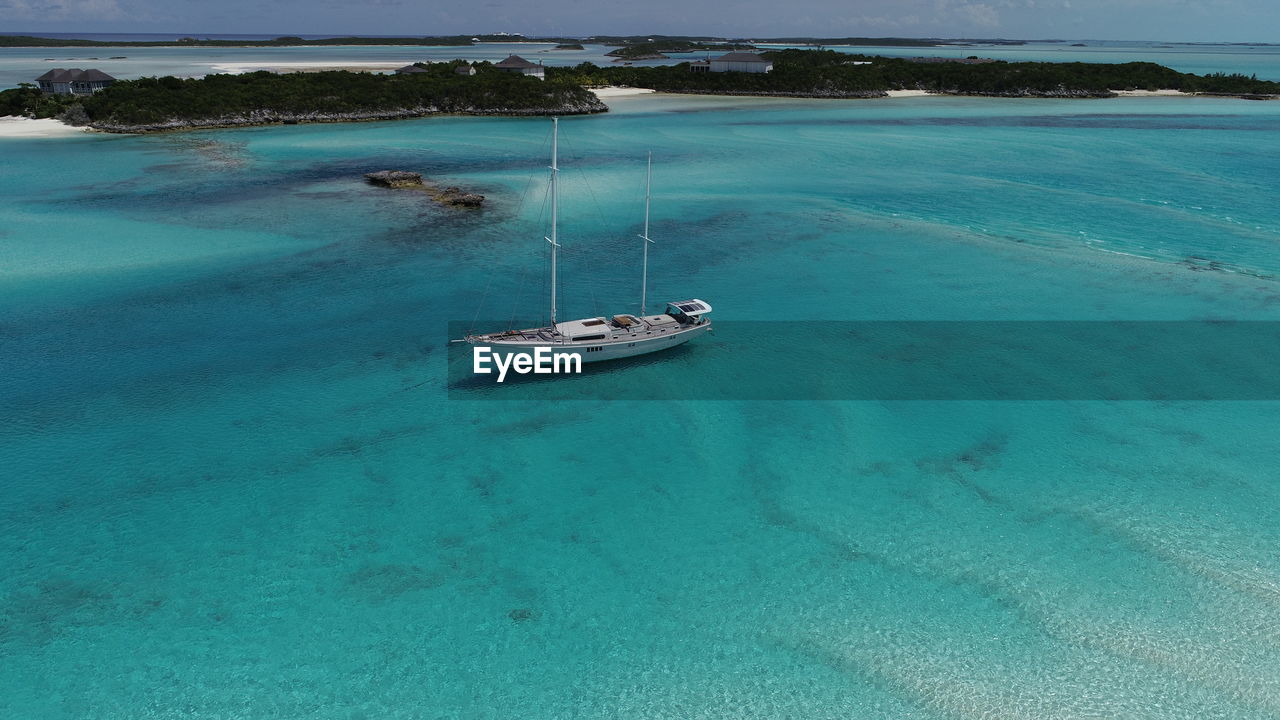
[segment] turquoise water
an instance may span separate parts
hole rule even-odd
[[[6,422],[0,428],[0,716],[29,718],[800,717],[1268,718],[1280,714],[1276,402],[1061,402],[613,401],[603,394],[562,402],[466,400],[445,389],[447,323],[481,317],[537,321],[545,304],[542,184],[549,124],[537,119],[436,118],[402,122],[263,128],[157,136],[3,140],[0,173],[0,396]],[[1274,202],[1280,105],[1216,99],[1016,100],[941,98],[838,102],[645,96],[612,100],[612,114],[563,120],[565,316],[635,309],[645,151],[655,152],[652,298],[705,297],[721,320],[1275,320],[1280,312],[1280,214]],[[413,194],[367,188],[359,174],[388,167],[413,169],[489,196],[481,213],[446,212]],[[748,383],[769,383],[771,368],[737,365],[710,335],[672,359],[669,373],[711,362]]]
[[[184,77],[302,62],[407,64],[420,61],[445,61],[458,58],[496,62],[513,53],[550,66],[572,66],[586,61],[606,66],[614,61],[605,54],[614,48],[587,43],[581,51],[559,51],[550,43],[487,43],[468,47],[410,47],[382,46],[245,48],[124,47],[86,48],[0,48],[0,88],[14,87],[21,82],[29,82],[52,67],[97,67],[121,79],[168,75]],[[1202,74],[1219,72],[1255,75],[1261,79],[1280,80],[1280,47],[1217,45],[1172,45],[1150,42],[1110,42],[1088,41],[1087,47],[1073,47],[1068,43],[1031,43],[1021,46],[948,46],[932,48],[834,47],[842,51],[874,55],[915,57],[920,55],[966,57],[974,55],[1011,61],[1094,62],[1156,62],[1183,72]],[[674,53],[668,61],[639,61],[637,65],[658,65],[706,57],[706,53]]]

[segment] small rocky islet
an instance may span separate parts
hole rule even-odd
[[[448,207],[478,208],[482,206],[485,199],[484,195],[468,192],[457,186],[447,186],[443,187],[424,181],[421,173],[401,170],[383,170],[364,174],[366,181],[375,186],[393,189],[422,189],[435,201]]]

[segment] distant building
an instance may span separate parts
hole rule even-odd
[[[78,69],[58,69],[50,70],[35,79],[43,92],[53,94],[89,95],[106,88],[115,82],[115,78],[97,69],[82,70]]]
[[[766,73],[772,71],[774,64],[755,53],[743,52],[731,52],[709,61],[709,72],[743,72]]]
[[[710,60],[699,60],[690,62],[690,70],[693,72],[710,72]]]
[[[416,65],[411,64],[394,70],[395,74],[407,74],[426,73],[427,70]]]
[[[454,72],[459,75],[471,76],[477,74],[474,66],[467,64],[463,64],[455,67]]]
[[[506,59],[494,65],[497,69],[509,72],[513,72],[536,77],[539,79],[545,79],[544,69],[542,65],[532,63],[516,55],[511,55]]]

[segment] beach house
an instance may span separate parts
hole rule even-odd
[[[709,72],[742,72],[765,73],[772,71],[773,63],[756,53],[742,52],[731,52],[719,57],[710,59]]]
[[[506,59],[494,65],[496,69],[535,77],[539,79],[545,79],[544,69],[541,64],[535,64],[517,55],[511,55]]]
[[[416,74],[429,72],[425,69],[413,64],[396,69],[394,74]]]
[[[115,78],[97,69],[82,70],[78,69],[65,69],[57,68],[48,71],[35,79],[39,87],[44,93],[55,94],[87,95],[100,91],[115,82]]]

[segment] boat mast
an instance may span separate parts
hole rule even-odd
[[[553,135],[551,165],[551,227],[550,236],[545,238],[551,245],[551,283],[550,306],[550,321],[552,330],[555,331],[556,319],[557,251],[559,247],[557,239],[558,183],[557,149],[558,137],[558,118],[553,117]]]
[[[640,236],[644,241],[643,246],[642,283],[641,315],[646,315],[647,291],[647,279],[648,245],[653,242],[649,237],[650,191],[651,183],[652,153],[649,151],[646,178],[645,211],[643,232]]]

